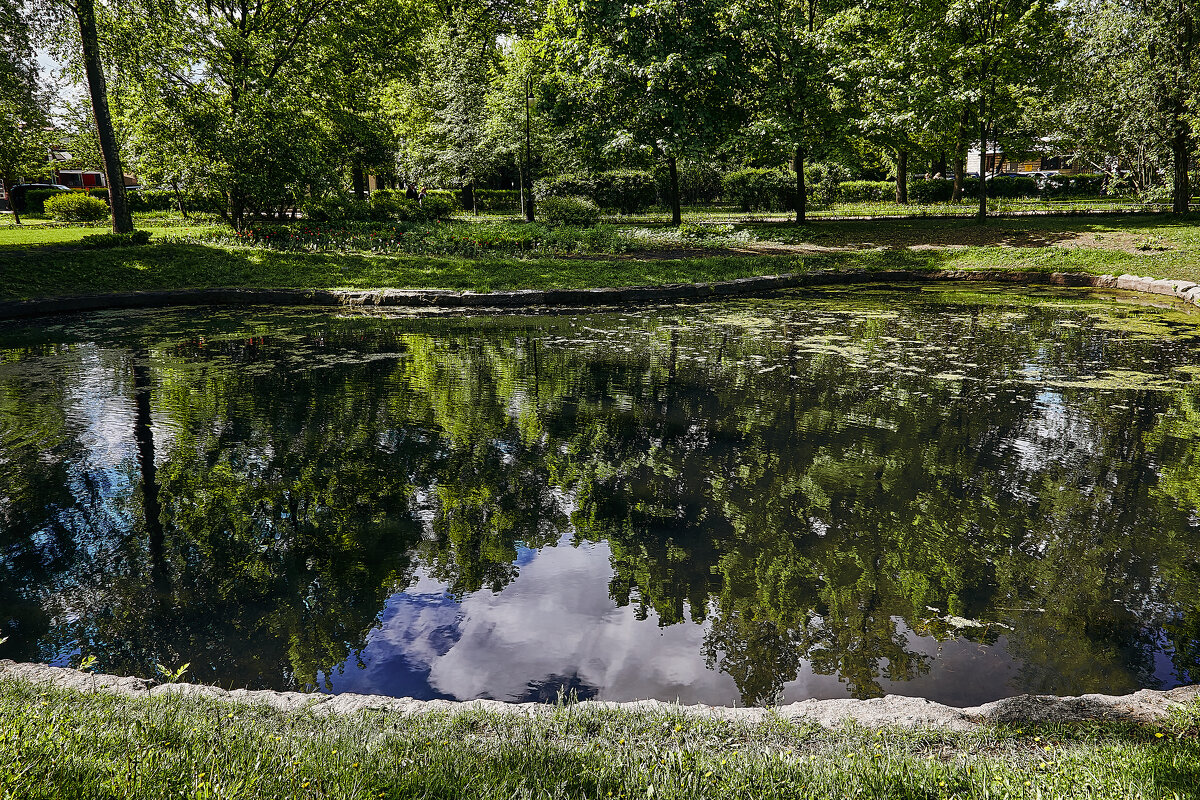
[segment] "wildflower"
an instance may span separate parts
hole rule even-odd
[[[1164,734],[1161,732],[1156,732],[1155,735],[1156,738],[1163,738]]]

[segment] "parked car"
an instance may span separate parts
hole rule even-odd
[[[21,213],[26,213],[26,196],[27,192],[35,190],[72,191],[69,187],[60,184],[42,183],[27,183],[25,184],[18,184],[11,187],[9,202],[10,208],[14,208]]]

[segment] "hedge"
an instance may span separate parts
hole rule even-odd
[[[857,180],[840,182],[837,188],[836,199],[845,202],[879,202],[895,198],[895,182],[889,181],[875,181]]]
[[[301,210],[305,217],[316,222],[361,222],[372,221],[423,222],[450,217],[459,204],[446,192],[427,192],[424,201],[420,202],[407,198],[402,192],[385,189],[373,191],[368,202],[342,196],[334,196],[311,199],[302,204]]]
[[[101,220],[108,216],[108,205],[101,200],[82,192],[61,192],[46,199],[43,204],[44,212],[57,221],[68,222],[91,222]]]
[[[593,174],[569,173],[537,181],[534,188],[535,196],[539,202],[552,197],[566,198],[571,197],[588,199],[601,208],[625,214],[637,213],[653,206],[658,199],[659,191],[654,174],[645,171],[631,170],[610,170]]]
[[[127,204],[132,212],[178,212],[178,199],[174,190],[155,190],[140,189],[126,191]],[[185,209],[190,212],[220,213],[226,210],[227,202],[223,193],[198,190],[181,190]],[[108,188],[92,188],[88,194],[108,202]]]
[[[52,196],[69,192],[69,190],[51,189],[33,189],[24,191],[22,207],[16,209],[19,213],[28,214],[40,214],[45,213],[45,201]],[[21,194],[15,192],[12,201],[15,205]]]
[[[592,198],[600,208],[617,211],[623,214],[634,214],[652,207],[658,199],[658,190],[654,175],[646,171],[630,170],[612,170],[599,173],[594,178],[595,189]]]
[[[775,169],[746,168],[726,174],[722,179],[723,194],[726,200],[738,204],[743,211],[778,211],[791,210],[796,207],[796,177],[794,173]]]
[[[600,209],[592,200],[582,197],[565,197],[549,196],[541,200],[536,207],[538,215],[547,222],[585,227],[593,226],[599,221]]]
[[[476,206],[480,212],[504,212],[517,213],[520,209],[520,191],[514,190],[476,189],[474,193]]]

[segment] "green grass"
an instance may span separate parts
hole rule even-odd
[[[486,252],[477,256],[378,255],[360,252],[313,253],[168,239],[202,233],[205,228],[153,227],[158,242],[144,247],[89,251],[71,242],[98,229],[74,227],[0,227],[0,300],[79,294],[182,288],[227,287],[302,288],[435,288],[485,290],[643,285],[715,280],[816,269],[1007,269],[1127,273],[1200,281],[1200,230],[1194,217],[1140,216],[998,218],[982,225],[970,220],[929,218],[861,221],[816,221],[802,226],[774,222],[725,227],[733,233],[712,238],[688,238],[665,228],[643,228],[629,234],[640,243],[630,253],[612,254],[511,256]]]
[[[987,727],[969,734],[846,727],[836,732],[776,720],[760,725],[688,718],[676,712],[626,712],[565,706],[537,719],[477,712],[409,716],[377,711],[332,718],[174,696],[136,699],[35,687],[19,682],[0,682],[0,798],[39,800],[63,798],[335,798],[765,798],[1196,798],[1200,780],[1200,707],[1189,709],[1162,726],[1104,723]]]

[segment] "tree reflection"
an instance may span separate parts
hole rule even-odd
[[[389,595],[410,585],[418,566],[460,598],[484,589],[499,593],[518,576],[521,553],[571,538],[608,544],[612,599],[661,625],[706,623],[702,658],[734,679],[745,703],[773,703],[804,667],[843,680],[852,696],[869,697],[930,672],[932,659],[913,636],[1003,644],[1019,665],[1017,690],[1116,692],[1156,683],[1154,656],[1167,642],[1180,678],[1198,674],[1197,393],[1129,390],[1114,399],[1084,386],[1034,390],[1025,378],[1031,367],[1071,377],[1085,358],[1157,359],[1154,341],[1057,324],[1059,315],[1025,310],[1016,328],[993,310],[956,306],[956,319],[916,303],[905,317],[874,308],[814,323],[803,312],[738,306],[725,319],[690,312],[616,323],[611,318],[405,321],[278,318],[266,334],[157,339],[150,327],[98,348],[82,342],[7,349],[0,379],[0,459],[13,477],[0,493],[0,532],[6,575],[0,605],[16,658],[47,658],[73,647],[99,656],[104,669],[137,673],[190,660],[198,678],[231,685],[316,688],[361,652]],[[127,399],[128,451],[98,463],[72,382],[85,373]],[[531,686],[576,684],[561,676],[530,676]]]

